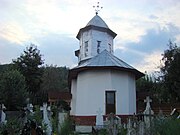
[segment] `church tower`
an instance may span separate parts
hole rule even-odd
[[[118,35],[111,30],[110,30],[106,23],[104,22],[100,16],[96,14],[87,24],[85,27],[80,29],[76,37],[79,41],[79,46],[80,46],[79,50],[77,50],[76,49],[75,54],[78,58],[79,62],[93,57],[100,53],[104,50],[106,49],[109,53],[113,54],[113,39]]]

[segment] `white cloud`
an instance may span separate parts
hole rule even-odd
[[[148,73],[151,73],[155,71],[159,71],[159,68],[158,68],[160,64],[160,60],[162,59],[162,55],[160,54],[163,52],[161,52],[156,51],[150,54],[146,54],[146,56],[142,57],[141,61],[139,63],[137,62],[138,63],[134,65],[136,68],[142,72],[146,72],[145,71]]]
[[[24,30],[20,25],[21,24],[19,24],[15,22],[10,22],[12,23],[2,24],[1,23],[0,32],[0,37],[5,39],[13,43],[19,44],[21,45],[25,42],[30,40],[31,38],[31,36],[27,34]]]

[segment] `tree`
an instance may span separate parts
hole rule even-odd
[[[153,77],[151,77],[146,74],[145,76],[141,78],[136,81],[136,88],[138,92],[153,92],[154,87],[154,83],[155,83],[152,78]]]
[[[43,77],[43,84],[42,82],[41,87],[42,91],[47,91],[45,92],[52,91],[67,91],[68,89],[68,81],[67,83],[68,77],[68,68],[64,67],[58,67],[54,66],[50,65],[52,66],[47,66],[43,68],[44,72],[42,79]]]
[[[161,83],[163,83],[161,91],[163,95],[164,92],[163,98],[164,96],[165,100],[178,101],[180,101],[180,67],[180,47],[177,47],[177,45],[171,41],[170,40],[168,44],[169,48],[168,49],[164,51],[163,58],[162,57],[163,66],[160,68],[162,73],[162,76],[160,76]]]
[[[50,66],[46,66],[41,69],[43,69],[43,73],[41,87],[40,91],[37,93],[39,100],[40,98],[41,103],[43,102],[47,102],[48,96],[48,92],[53,91],[63,92],[68,91],[68,68],[64,67],[58,67],[51,65]]]
[[[18,71],[16,70],[10,70],[5,72],[1,75],[0,84],[0,101],[5,104],[6,108],[9,110],[16,110],[20,107],[23,107],[25,104],[26,98],[28,94],[26,91],[26,84],[24,76]]]
[[[24,54],[23,54],[15,60],[13,60],[13,64],[14,63],[16,68],[24,75],[26,81],[27,89],[32,95],[35,95],[40,89],[40,85],[42,81],[42,79],[43,71],[41,67],[43,63],[42,56],[40,53],[40,52],[35,45],[32,44],[24,50]]]

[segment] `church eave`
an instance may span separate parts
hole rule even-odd
[[[87,31],[91,29],[103,32],[107,32],[109,34],[114,38],[115,38],[117,34],[111,30],[107,28],[97,26],[91,25],[89,25],[85,27],[80,29],[76,37],[76,38],[80,40],[81,33]]]
[[[89,67],[84,66],[86,67],[82,67],[71,69],[69,72],[69,77],[68,77],[69,79],[67,80],[71,81],[73,79],[77,78],[78,73],[83,72],[81,71],[92,70],[104,70],[102,69],[107,70],[105,69],[114,70],[123,71],[131,73],[135,75],[135,78],[136,80],[144,76],[144,74],[135,69],[126,68],[122,67],[114,66],[87,66]]]

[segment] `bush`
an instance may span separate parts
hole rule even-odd
[[[154,121],[154,125],[152,129],[152,132],[156,135],[179,135],[180,131],[180,119],[175,119],[167,118],[165,119],[157,119]]]

